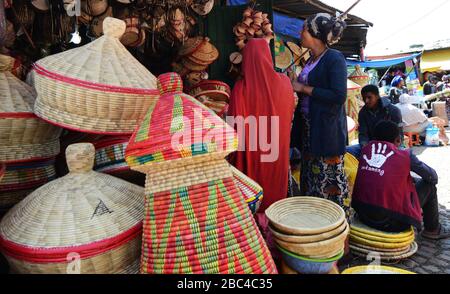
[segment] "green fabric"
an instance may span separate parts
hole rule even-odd
[[[211,80],[220,80],[225,82],[231,86],[233,86],[234,82],[228,75],[231,65],[229,58],[231,53],[238,51],[235,40],[235,36],[233,32],[233,27],[238,23],[242,21],[242,16],[243,12],[249,5],[242,5],[240,6],[215,6],[211,13],[207,17],[204,22],[205,36],[208,36],[220,52],[219,59],[209,67],[209,75]],[[273,17],[272,0],[259,0],[255,9],[268,13],[272,23]],[[271,42],[272,57],[274,55],[273,41]]]

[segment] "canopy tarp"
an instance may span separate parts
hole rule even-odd
[[[360,67],[367,68],[385,68],[399,64],[403,63],[406,61],[411,60],[420,56],[421,52],[416,54],[412,54],[408,56],[399,58],[389,59],[383,60],[361,61],[347,60],[347,65],[350,66],[354,66],[359,65]]]
[[[424,51],[421,61],[421,73],[429,72],[444,71],[450,70],[450,48],[445,49],[429,51]]]

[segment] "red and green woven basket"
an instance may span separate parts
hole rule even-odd
[[[131,168],[147,174],[141,269],[141,273],[160,274],[188,273],[199,274],[236,273],[234,274],[270,274],[277,273],[276,266],[248,207],[243,194],[236,182],[229,166],[224,157],[238,148],[235,131],[215,114],[193,98],[181,92],[182,86],[181,78],[176,74],[170,73],[160,76],[158,84],[162,95],[159,101],[148,112],[141,125],[133,135],[126,151],[126,159]],[[180,134],[192,133],[189,144],[178,143],[172,139]],[[201,120],[201,124],[195,125],[195,120]]]

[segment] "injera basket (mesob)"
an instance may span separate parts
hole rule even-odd
[[[253,180],[234,167],[234,166],[230,165],[236,185],[244,196],[245,200],[253,214],[257,213],[258,210],[263,199],[263,190],[261,186]]]
[[[0,71],[0,161],[9,162],[13,162],[33,160],[54,157],[59,153],[59,138],[61,129],[45,122],[38,118],[33,112],[33,107],[35,100],[35,92],[30,86],[20,80],[9,71],[9,66],[7,64],[1,67],[5,70]],[[9,56],[5,56],[0,61],[7,62]]]
[[[159,77],[158,83],[162,96],[154,108],[150,108],[142,124],[132,136],[126,152],[126,161],[134,169],[147,174],[144,227],[141,266],[141,272],[162,274],[179,273],[207,273],[212,274],[223,273],[277,273],[274,262],[241,192],[234,181],[232,172],[224,157],[237,148],[236,134],[224,121],[193,98],[181,92],[183,87],[180,77],[173,72]],[[187,140],[176,141],[177,135],[185,134]]]
[[[64,177],[54,181],[38,189],[9,211],[0,224],[0,245],[2,252],[8,260],[13,271],[19,273],[66,273],[71,272],[108,274],[129,271],[130,266],[139,259],[142,229],[144,189],[140,187],[110,176],[92,171],[95,149],[91,143],[69,145],[66,151],[66,155],[70,173]]]
[[[119,39],[125,31],[125,22],[107,16],[104,22],[104,36],[84,46],[53,55],[37,61],[34,66],[35,74],[35,87],[38,94],[35,106],[35,111],[38,116],[54,124],[73,130],[102,134],[131,134],[147,110],[149,106],[155,103],[159,95],[156,89],[156,78],[128,52]]]

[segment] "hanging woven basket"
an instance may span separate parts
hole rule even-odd
[[[32,193],[16,206],[5,216],[0,224],[0,249],[8,260],[14,273],[98,273],[105,274],[131,272],[139,258],[141,241],[143,213],[143,188],[110,176],[92,171],[95,150],[93,144],[83,143],[69,146],[65,152],[70,172],[67,176],[51,182]]]
[[[155,103],[159,95],[156,86],[156,78],[128,52],[119,39],[125,31],[127,25],[123,21],[108,17],[103,22],[104,35],[96,40],[84,46],[63,52],[37,61],[34,66],[35,74],[35,85],[38,95],[35,107],[36,114],[42,118],[54,124],[73,130],[101,134],[131,134],[151,104]]]
[[[2,63],[0,73],[0,161],[9,162],[14,162],[34,160],[48,158],[56,156],[59,152],[59,138],[61,129],[45,122],[37,117],[33,112],[33,105],[35,101],[35,92],[30,86],[20,80],[10,72],[14,59],[3,55],[0,59]]]

